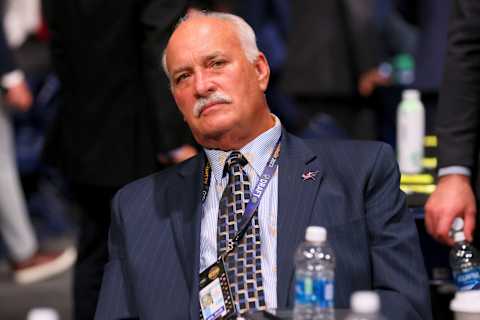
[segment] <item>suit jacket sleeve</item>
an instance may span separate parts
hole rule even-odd
[[[413,216],[407,210],[404,193],[399,190],[399,172],[392,149],[385,145],[378,154],[373,170],[367,185],[366,196],[366,210],[369,239],[372,274],[372,287],[379,293],[382,306],[388,306],[381,310],[388,320],[405,319],[431,319],[430,302],[428,288],[428,281],[419,244],[418,236]]]
[[[480,2],[473,0],[458,0],[453,3],[452,14],[449,29],[447,57],[443,84],[440,94],[439,106],[437,112],[437,125],[436,129],[439,140],[438,154],[439,158],[439,167],[455,165],[465,166],[476,170],[476,157],[478,150],[479,111],[480,107]]]
[[[123,261],[124,253],[124,242],[122,234],[123,229],[119,201],[120,193],[117,193],[112,203],[112,218],[109,235],[109,261],[105,267],[101,289],[95,317],[96,320],[103,320],[138,319],[137,312],[132,299],[129,293],[129,284],[127,280],[125,267]]]

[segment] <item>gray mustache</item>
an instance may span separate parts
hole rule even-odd
[[[205,107],[206,106],[210,104],[221,103],[231,103],[232,101],[231,97],[225,94],[219,92],[215,92],[213,93],[207,97],[202,97],[197,100],[195,104],[193,109],[193,113],[195,117],[199,117],[202,111]]]

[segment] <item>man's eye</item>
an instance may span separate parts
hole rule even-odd
[[[177,84],[184,80],[188,78],[189,75],[185,73],[183,74],[181,74],[175,78],[175,83],[177,83]]]
[[[225,65],[226,61],[222,60],[214,60],[213,62],[212,60],[211,67],[215,68],[219,68]]]

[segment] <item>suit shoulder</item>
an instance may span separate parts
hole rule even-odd
[[[308,145],[316,152],[321,152],[328,156],[328,155],[335,156],[341,154],[345,156],[351,155],[351,159],[353,160],[359,157],[377,158],[377,156],[394,157],[394,153],[392,148],[389,144],[379,141],[357,140],[320,140],[305,140]]]
[[[378,190],[382,188],[387,184],[398,185],[400,178],[397,162],[392,149],[389,145],[381,142],[371,141],[346,141],[321,141],[309,142],[312,152],[314,152],[317,158],[317,163],[324,172],[324,179],[330,184],[339,188],[348,194],[353,195],[353,194],[367,196],[371,190]]]
[[[174,179],[178,174],[178,172],[186,170],[191,170],[191,167],[196,165],[198,161],[198,155],[181,163],[167,168],[139,179],[133,181],[127,184],[118,191],[116,195],[116,198],[131,200],[141,196],[143,198],[153,194],[154,192],[158,192],[166,188]]]
[[[377,141],[341,140],[332,140],[328,141],[322,140],[308,141],[307,143],[311,149],[322,162],[326,169],[335,175],[342,176],[350,176],[359,177],[363,175],[366,177],[371,175],[374,172],[392,172],[397,167],[397,163],[395,155],[391,146],[385,143]]]

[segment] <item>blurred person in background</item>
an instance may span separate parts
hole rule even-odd
[[[374,23],[374,10],[375,0],[359,0],[326,0],[322,1],[308,0],[305,1],[290,1],[291,13],[291,25],[287,45],[287,56],[282,81],[284,91],[295,98],[295,103],[310,118],[321,116],[345,131],[348,136],[359,139],[369,139],[376,138],[376,133],[374,111],[366,105],[359,93],[358,82],[362,75],[378,66],[380,61],[378,53],[378,32]],[[309,125],[305,122],[304,127]]]
[[[479,161],[480,101],[480,2],[473,0],[457,0],[453,2],[452,15],[449,26],[447,54],[443,82],[441,89],[435,127],[438,138],[438,183],[436,189],[427,202],[425,209],[425,221],[428,232],[440,242],[452,245],[453,240],[448,233],[455,217],[463,217],[465,224],[464,230],[466,239],[475,242],[476,248],[480,247],[480,231],[478,227],[477,210],[478,193],[480,185],[478,170]]]
[[[245,19],[252,27],[256,33],[259,49],[265,54],[268,59],[271,73],[269,86],[266,93],[270,108],[279,118],[286,129],[290,132],[299,134],[302,129],[305,122],[303,113],[298,110],[292,98],[283,91],[281,85],[281,78],[286,61],[287,49],[287,41],[290,25],[290,0],[267,0],[263,1],[249,0],[242,0],[235,3],[233,12]]]
[[[376,26],[380,32],[382,63],[379,67],[361,77],[359,83],[359,90],[362,95],[367,96],[371,95],[373,102],[377,103],[379,114],[378,118],[379,138],[395,147],[396,141],[396,121],[397,109],[401,99],[402,91],[407,88],[415,88],[421,92],[421,99],[426,110],[426,134],[432,134],[435,111],[438,101],[438,94],[441,82],[443,66],[446,54],[448,20],[451,10],[451,1],[424,0],[420,1],[404,0],[376,0]],[[383,75],[389,77],[388,86],[376,85]]]
[[[421,98],[425,108],[426,114],[426,133],[432,133],[434,124],[435,112],[438,102],[438,96],[443,74],[443,67],[445,63],[447,44],[448,20],[451,14],[452,0],[447,0],[443,1],[429,0],[415,1],[411,0],[407,1],[403,0],[404,5],[408,7],[408,2],[413,8],[414,20],[413,24],[418,27],[418,37],[416,49],[414,53],[415,67],[415,78],[412,87],[418,89],[421,93]],[[400,8],[401,13],[404,10]]]
[[[391,131],[395,131],[395,124],[396,110],[401,99],[401,91],[407,87],[418,89],[421,93],[421,99],[426,111],[426,134],[432,134],[436,107],[438,103],[438,96],[446,53],[448,20],[451,13],[451,0],[442,1],[430,0],[415,1],[411,0],[398,0],[392,1],[392,9],[396,17],[403,20],[403,28],[394,27],[387,21],[387,29],[392,30],[386,32],[385,36],[397,40],[402,33],[407,40],[396,41],[398,44],[392,46],[395,50],[394,54],[402,53],[411,55],[413,62],[412,70],[414,75],[409,81],[402,83],[397,79],[393,79],[393,84],[397,86],[397,92],[393,94],[395,98],[390,105],[391,121],[387,121],[384,125],[389,126]]]
[[[9,114],[12,108],[21,112],[27,111],[32,106],[32,94],[26,82],[24,73],[16,66],[10,46],[18,44],[14,41],[8,42],[4,27],[4,10],[6,5],[10,5],[15,2],[0,1],[0,16],[2,17],[0,25],[0,71],[2,92],[2,98],[0,102],[0,233],[6,245],[13,271],[14,280],[19,283],[26,284],[35,282],[55,275],[68,269],[74,262],[76,253],[72,247],[56,252],[41,251],[31,223],[29,217],[22,188],[20,182],[16,163],[12,128]]]
[[[45,146],[44,155],[47,163],[59,168],[69,180],[75,203],[80,211],[78,246],[79,253],[74,274],[74,319],[93,319],[105,263],[108,257],[107,237],[110,220],[110,202],[115,192],[126,183],[153,172],[162,166],[181,161],[195,154],[196,150],[191,145],[191,137],[178,112],[169,91],[168,80],[161,70],[159,57],[167,41],[170,30],[187,9],[189,1],[175,0],[123,1],[121,5],[114,1],[43,0],[43,9],[51,36],[52,63],[61,83],[61,103]]]
[[[40,240],[47,239],[49,245],[59,247],[71,242],[73,227],[64,179],[58,172],[47,166],[40,160],[45,138],[45,132],[51,121],[58,106],[58,97],[59,83],[57,77],[52,73],[48,45],[48,34],[41,18],[40,0],[8,0],[8,5],[5,15],[5,28],[7,39],[13,49],[16,63],[24,73],[33,97],[33,103],[27,112],[14,113],[12,119],[13,123],[17,165],[25,195],[28,210],[33,221]]]

